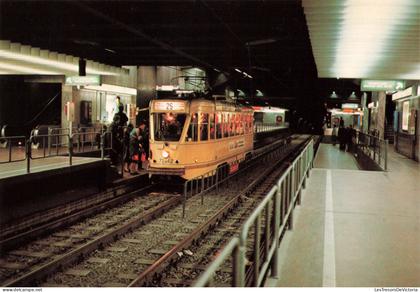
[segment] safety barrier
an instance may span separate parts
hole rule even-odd
[[[254,126],[254,133],[258,133],[274,131],[277,130],[287,128],[287,125],[269,124],[255,123]]]
[[[201,204],[205,203],[204,202],[204,194],[214,189],[218,192],[219,186],[226,181],[229,174],[229,165],[225,164],[215,170],[210,171],[202,175],[186,181],[184,182],[183,197],[184,195],[182,216],[184,219],[185,215],[186,202],[189,196],[191,197],[194,193],[201,193]]]
[[[309,177],[309,172],[312,167],[314,152],[314,143],[312,139],[299,155],[291,164],[267,194],[262,201],[248,218],[241,229],[239,236],[232,239],[224,248],[213,262],[209,265],[204,273],[195,283],[196,287],[212,286],[214,277],[221,266],[231,258],[232,268],[232,272],[231,277],[232,281],[231,285],[235,287],[256,286],[262,285],[266,274],[270,269],[272,277],[278,277],[278,249],[283,232],[293,227],[293,212],[295,204],[300,204],[301,198],[301,193],[306,184],[306,178]],[[248,244],[250,240],[251,229],[255,229],[252,235],[252,246]],[[248,265],[251,261],[253,265]],[[247,257],[250,257],[249,262]]]
[[[380,168],[385,171],[387,170],[388,150],[388,140],[385,140],[373,135],[367,134],[356,130],[356,154],[358,159],[361,159],[362,156],[369,158],[373,162]]]
[[[0,164],[14,162],[22,161],[26,159],[26,154],[25,150],[26,140],[25,136],[2,136],[0,139]]]
[[[29,142],[28,149],[28,154],[31,159],[37,159],[57,156],[66,155],[69,153],[69,140],[70,136],[67,134],[53,134],[51,135],[47,134],[43,135],[35,134],[35,131],[27,142]],[[49,142],[52,140],[58,141],[59,140],[63,140],[63,137],[67,142],[66,144],[58,143],[51,145]]]
[[[71,166],[74,153],[80,153],[90,151],[100,151],[102,160],[105,159],[105,153],[110,150],[112,150],[112,133],[108,132],[98,133],[99,132],[85,133],[76,133],[71,135],[67,134],[51,134],[39,135],[36,130],[33,130],[29,139],[24,136],[6,136],[0,137],[0,146],[5,146],[0,148],[0,164],[11,163],[13,162],[26,161],[26,167],[27,173],[31,173],[31,160],[60,156],[67,156],[69,159],[69,165]],[[88,147],[83,144],[79,144],[80,136],[83,135],[95,135],[95,143],[91,143]],[[67,141],[67,143],[55,143],[51,141]]]
[[[101,158],[102,160],[106,157],[105,156],[106,151],[108,151],[112,150],[112,133],[110,132],[104,132],[101,134],[100,143]]]
[[[195,193],[201,193],[201,204],[204,204],[204,196],[206,193],[215,189],[217,194],[220,184],[226,183],[229,187],[229,179],[230,179],[238,175],[238,173],[246,169],[247,167],[246,165],[243,169],[238,172],[233,172],[228,164],[220,165],[216,170],[212,170],[202,175],[188,180],[184,182],[183,193],[183,208],[182,217],[185,218],[185,213],[186,201]],[[277,148],[282,147],[287,144],[290,143],[291,139],[287,138],[277,142],[261,148],[257,151],[254,152],[253,159],[257,159],[264,155],[265,152],[269,152]],[[271,155],[267,155],[265,159],[271,159]]]

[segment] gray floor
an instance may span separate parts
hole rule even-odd
[[[280,248],[280,279],[267,279],[266,286],[311,287],[333,286],[346,287],[420,286],[420,164],[396,153],[389,148],[389,172],[377,172],[357,170],[356,162],[344,152],[340,152],[336,146],[321,144],[307,187],[303,194],[302,205],[296,208],[296,219],[293,231],[287,232]]]
[[[43,158],[30,160],[30,169],[31,173],[46,171],[50,170],[70,167],[69,162],[69,157],[61,156],[56,156],[54,157]],[[0,179],[10,177],[26,174],[27,172],[27,160],[23,161],[15,162],[0,164]],[[72,166],[86,164],[102,160],[100,158],[78,157],[72,157]]]

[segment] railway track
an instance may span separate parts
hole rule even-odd
[[[143,187],[140,180],[134,178],[123,184],[117,185],[97,194],[59,206],[23,217],[4,224],[0,226],[0,252],[1,254],[10,249],[35,237],[41,236],[55,229],[60,228],[67,224],[74,222],[106,209],[111,208],[134,198],[143,192],[149,190],[155,186],[150,186]]]
[[[155,260],[160,258],[195,230],[202,225],[212,226],[209,221],[216,222],[219,209],[231,201],[238,186],[231,183],[226,189],[230,196],[223,193],[219,195],[207,195],[206,200],[213,202],[211,208],[201,205],[201,199],[194,197],[189,200],[186,219],[182,220],[180,213],[180,207],[176,207],[181,201],[180,196],[167,194],[150,193],[146,196],[135,199],[122,206],[117,207],[43,238],[34,241],[17,249],[11,249],[0,258],[0,282],[2,286],[58,286],[62,285],[71,286],[126,286],[138,278],[138,275],[149,268]],[[189,254],[187,249],[172,251],[169,263],[176,257],[180,258]],[[136,261],[121,261],[121,254],[127,255]],[[255,177],[249,175],[246,180],[239,183],[250,184]],[[89,274],[97,280],[90,282],[85,280]],[[190,246],[193,241],[185,240],[184,247]],[[109,271],[101,275],[98,266]],[[137,269],[123,268],[133,263]],[[168,260],[164,259],[161,267],[166,267]],[[42,280],[52,273],[56,273],[46,281]],[[120,271],[110,278],[111,271]],[[66,268],[80,262],[75,268]],[[131,252],[133,245],[138,247]],[[74,278],[80,280],[75,283]],[[84,269],[79,267],[85,265]]]
[[[143,224],[180,202],[180,195],[165,194],[152,192],[147,195],[138,197],[120,206],[115,207],[97,215],[60,230],[49,235],[33,241],[16,249],[12,249],[4,253],[0,260],[0,282],[1,286],[31,286],[40,278],[45,277],[52,270],[63,267],[64,264],[71,264],[80,257],[96,249],[98,245],[105,243],[113,236],[118,236],[126,231],[125,229],[129,222],[131,226]]]
[[[168,264],[163,268],[164,258],[169,256],[164,255],[129,285],[132,286],[155,286],[160,287],[189,286],[199,277],[206,267],[211,261],[231,238],[239,233],[240,228],[249,215],[260,202],[273,185],[284,170],[284,160],[280,160],[261,173],[249,186],[219,210],[214,217],[191,233],[190,237],[172,248],[172,250],[181,250],[186,248],[190,248],[190,256],[181,258],[174,264]],[[219,282],[214,285],[225,286],[230,284],[232,269],[229,263],[220,269],[219,278]],[[271,214],[267,214],[267,218],[262,218],[262,220],[271,220]],[[186,246],[184,242],[190,242],[192,246]],[[249,269],[248,273],[251,274],[253,270]],[[294,151],[290,151],[287,156]],[[254,235],[251,231],[250,236]]]

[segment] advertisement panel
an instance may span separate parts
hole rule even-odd
[[[401,127],[403,131],[408,131],[408,125],[410,113],[409,110],[409,101],[405,101],[402,106],[403,110],[402,115],[402,127]]]

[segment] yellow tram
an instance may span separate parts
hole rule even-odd
[[[150,175],[177,176],[189,179],[214,171],[220,166],[228,164],[231,173],[237,170],[240,162],[253,152],[253,112],[251,108],[222,101],[214,101],[202,99],[190,100],[166,99],[168,100],[151,100],[150,105],[150,153],[148,170]]]

